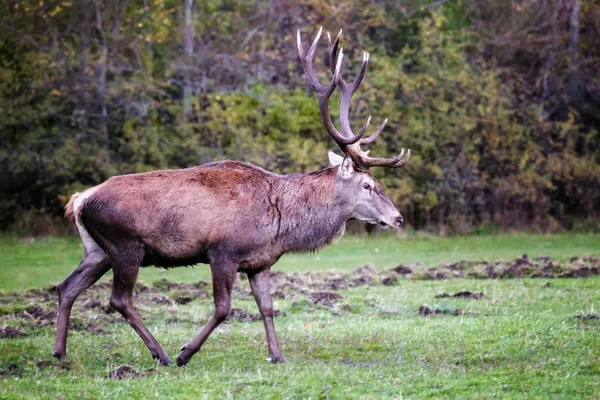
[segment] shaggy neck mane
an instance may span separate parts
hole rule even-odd
[[[278,182],[282,190],[275,193],[284,193],[274,200],[279,213],[279,221],[276,238],[282,245],[283,252],[306,252],[315,251],[327,245],[335,238],[343,234],[346,222],[350,217],[352,211],[336,183],[337,166],[306,174],[293,174],[285,176]]]

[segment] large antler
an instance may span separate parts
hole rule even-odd
[[[333,43],[328,32],[328,38],[329,58],[331,70],[333,74],[332,78],[327,86],[323,86],[316,78],[313,71],[313,62],[317,47],[322,31],[321,26],[307,54],[305,56],[299,29],[297,37],[299,55],[307,78],[317,93],[322,120],[328,132],[342,150],[352,159],[356,168],[365,169],[375,166],[403,167],[410,159],[410,149],[405,155],[404,148],[398,156],[391,158],[373,158],[368,156],[369,151],[363,151],[360,146],[373,143],[387,124],[387,118],[368,138],[362,138],[371,120],[370,115],[356,136],[350,127],[349,114],[350,105],[353,94],[357,91],[364,80],[366,75],[366,69],[369,59],[369,53],[365,52],[363,58],[363,63],[359,74],[353,82],[347,83],[341,76],[340,70],[343,57],[343,49],[339,47],[342,30],[341,29]],[[330,117],[328,101],[336,86],[340,89],[342,96],[340,107],[340,118],[341,134],[335,127]]]

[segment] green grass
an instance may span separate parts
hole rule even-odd
[[[56,363],[44,368],[36,368],[37,361],[49,359],[54,337],[53,326],[33,328],[10,314],[10,306],[20,312],[24,303],[5,303],[0,325],[22,326],[28,337],[0,340],[0,372],[12,368],[18,371],[0,378],[0,398],[135,398],[494,398],[600,398],[600,320],[580,320],[573,317],[598,309],[600,277],[583,279],[457,280],[431,281],[401,280],[398,285],[362,287],[338,292],[344,297],[336,308],[307,307],[303,295],[275,302],[275,308],[287,312],[287,316],[276,318],[276,328],[288,364],[274,365],[266,362],[267,350],[262,322],[230,322],[218,328],[186,368],[157,367],[144,345],[130,327],[121,321],[109,325],[109,335],[73,334],[69,340],[69,363],[65,366]],[[360,239],[347,238],[318,254],[282,258],[276,269],[287,271],[353,269],[369,261],[380,268],[415,262],[428,265],[465,259],[509,259],[524,253],[563,260],[573,256],[600,255],[600,236],[578,234],[549,236],[520,234],[483,237],[432,238],[424,237]],[[3,291],[52,284],[66,276],[78,261],[80,249],[75,240],[51,239],[27,245],[6,236],[0,245],[3,263],[0,269],[0,287]],[[184,306],[151,306],[143,303],[139,308],[147,326],[173,358],[178,352],[179,346],[196,334],[212,310],[211,299],[200,299]],[[205,266],[162,272],[146,268],[142,279],[148,282],[161,278],[191,281],[208,277]],[[107,378],[108,372],[123,363],[141,370],[155,368],[154,372],[136,380],[118,381]],[[418,316],[417,309],[424,304],[446,308],[457,307],[467,314],[456,316]],[[483,300],[436,299],[434,295],[465,290],[484,292]],[[257,307],[248,296],[235,296],[233,305],[254,313]],[[72,315],[77,320],[94,320],[98,314],[78,308]],[[166,318],[176,316],[176,322],[166,323]]]
[[[372,263],[378,268],[388,268],[401,264],[419,263],[424,266],[431,266],[441,263],[463,260],[507,260],[527,253],[530,257],[549,256],[556,260],[563,261],[574,255],[591,255],[600,253],[600,234],[570,234],[566,233],[555,235],[512,234],[439,238],[431,236],[411,235],[401,239],[391,236],[384,236],[372,238],[345,237],[315,254],[284,255],[275,266],[274,270],[290,272],[311,271],[323,271],[333,269],[354,269],[361,265]],[[73,271],[81,259],[83,251],[79,238],[42,238],[26,243],[19,239],[9,236],[0,237],[0,258],[4,264],[0,268],[0,290],[9,291],[43,286],[60,282]],[[180,282],[194,282],[211,278],[209,268],[204,264],[191,268],[181,268],[166,270],[154,268],[143,268],[138,279],[148,283],[164,278]],[[109,272],[106,279],[111,279]]]

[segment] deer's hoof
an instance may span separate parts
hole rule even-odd
[[[282,355],[278,356],[271,356],[266,359],[268,361],[274,363],[286,363],[288,362],[286,358]]]
[[[160,358],[159,361],[161,365],[166,366],[174,365],[173,361],[169,358],[168,357],[164,358]]]
[[[156,352],[152,351],[151,353],[153,359],[157,359],[161,365],[166,366],[172,365],[174,364],[172,361],[164,351],[160,352]]]
[[[182,367],[186,365],[189,361],[190,358],[183,355],[183,352],[177,356],[176,361],[178,367]]]
[[[52,355],[60,361],[62,361],[66,358],[66,354],[64,352],[60,352],[55,350],[53,350]]]

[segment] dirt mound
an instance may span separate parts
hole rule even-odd
[[[101,302],[95,299],[91,298],[88,298],[83,301],[82,307],[87,310],[97,308],[101,308],[102,304]]]
[[[318,305],[330,308],[334,307],[338,303],[342,296],[336,293],[330,292],[315,292],[309,295],[309,299],[312,305]]]
[[[583,315],[579,315],[575,316],[576,319],[583,320],[596,320],[600,319],[600,316],[594,313],[590,313],[590,314]]]
[[[435,296],[435,298],[461,298],[478,299],[482,299],[485,295],[481,292],[460,291],[452,295],[445,293],[438,295]]]
[[[227,321],[234,321],[249,322],[262,320],[262,316],[260,314],[256,314],[250,313],[242,309],[238,308],[232,308],[226,320]],[[286,316],[287,314],[278,310],[274,310],[274,317],[281,316]]]
[[[261,316],[258,314],[253,314],[239,308],[232,308],[226,320],[229,321],[233,320],[234,321],[240,321],[247,322],[256,321],[261,319]]]
[[[9,326],[5,326],[4,328],[0,328],[0,338],[15,338],[27,336],[18,328],[11,327]]]
[[[23,373],[23,369],[22,365],[11,362],[6,368],[0,369],[0,377],[19,377]]]
[[[110,332],[105,329],[102,325],[93,321],[83,322],[77,319],[71,321],[71,330],[78,332],[87,332],[92,333],[95,335],[108,335]]]
[[[600,274],[600,259],[596,257],[575,257],[566,262],[557,262],[548,257],[540,257],[531,259],[525,254],[511,261],[461,261],[449,264],[443,264],[412,275],[411,279],[439,279],[462,278],[491,279],[522,278],[568,278],[587,277]]]
[[[121,365],[109,373],[108,377],[112,379],[135,379],[152,374],[154,371],[154,369],[150,369],[145,371],[138,371],[133,367],[129,365]]]
[[[415,267],[414,266],[410,266],[404,265],[401,264],[391,270],[395,272],[399,275],[405,275],[412,274]]]
[[[30,320],[34,322],[38,326],[53,325],[57,314],[55,311],[44,310],[41,306],[35,305],[27,307],[24,311],[16,314],[16,316],[21,318]]]
[[[457,308],[442,308],[434,306],[421,305],[418,311],[418,315],[422,316],[437,315],[450,315],[457,316],[463,314],[461,310]]]
[[[48,367],[52,366],[54,363],[54,361],[52,360],[40,360],[36,362],[35,367],[37,370],[41,370]]]
[[[271,291],[274,298],[286,299],[309,308],[321,307],[334,308],[341,302],[342,296],[337,292],[355,287],[381,285],[397,285],[406,279],[440,279],[463,278],[489,279],[524,278],[578,278],[600,275],[600,258],[591,256],[574,257],[567,261],[556,262],[549,257],[530,258],[525,254],[511,261],[462,261],[425,268],[416,264],[400,264],[389,270],[378,270],[371,264],[364,265],[351,272],[333,270],[325,272],[300,272],[288,273],[271,271]],[[53,325],[56,319],[57,301],[57,290],[55,286],[0,295],[0,304],[9,305],[4,309],[11,310],[0,323],[8,325],[18,325],[26,330]],[[89,288],[75,303],[72,322],[73,330],[103,335],[110,332],[115,323],[124,323],[123,318],[107,304],[111,293],[112,282],[103,281]],[[193,283],[182,283],[162,279],[149,286],[139,283],[135,286],[134,303],[142,310],[160,306],[176,311],[175,305],[187,305],[199,299],[211,297],[211,285],[204,281]],[[233,289],[234,298],[252,298],[248,280],[239,278]],[[262,319],[259,314],[248,313],[240,309],[234,309],[228,320],[255,321]],[[460,298],[481,299],[484,294],[467,291],[454,294],[442,293],[438,298]],[[16,328],[6,327],[0,331],[0,337],[18,337],[22,332]],[[431,313],[424,307],[422,315],[448,313],[431,307]],[[19,318],[18,324],[14,324],[10,318]],[[173,321],[180,320],[174,315]]]

